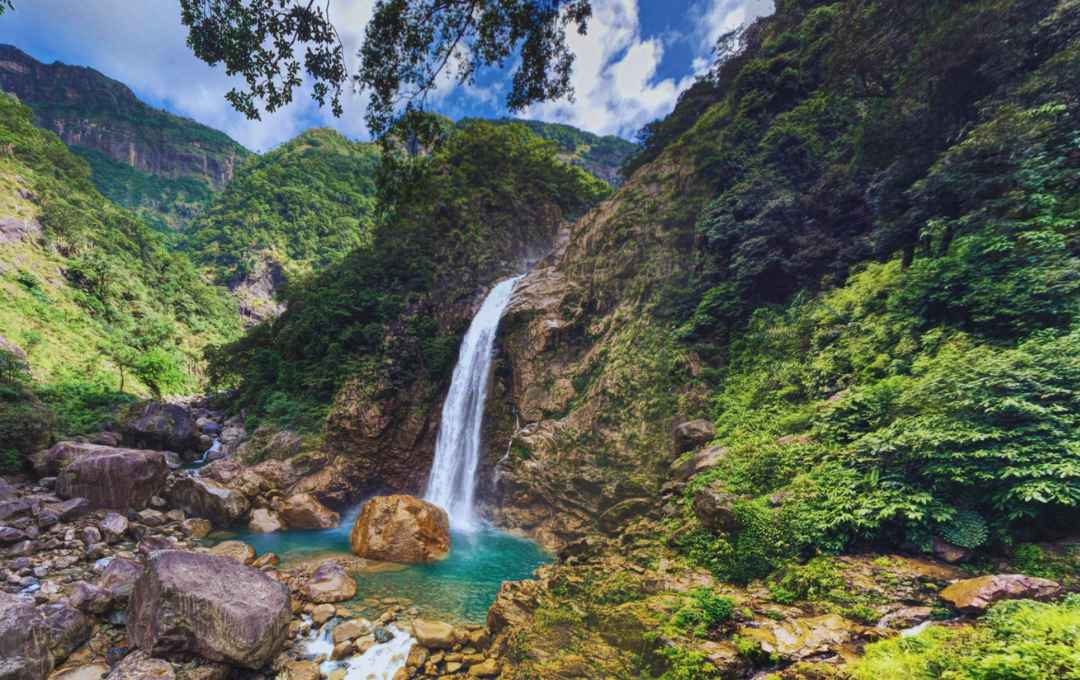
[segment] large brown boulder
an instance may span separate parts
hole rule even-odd
[[[449,552],[450,544],[448,516],[445,511],[434,505],[408,495],[373,497],[363,507],[351,531],[350,544],[353,553],[366,559],[405,563],[420,563],[436,561],[445,558]]]
[[[319,565],[315,570],[304,586],[304,593],[308,600],[314,603],[333,603],[352,599],[356,595],[357,585],[355,580],[340,564],[330,561]]]
[[[125,442],[143,448],[174,451],[184,454],[199,453],[201,448],[200,433],[194,417],[186,407],[176,404],[150,401],[136,406],[129,414],[123,426],[123,434]]]
[[[235,524],[247,514],[250,504],[246,497],[240,492],[207,478],[187,476],[176,480],[169,491],[169,498],[175,506],[185,510],[187,514],[208,519],[217,527],[227,527]]]
[[[958,611],[973,614],[980,614],[998,601],[1014,599],[1029,599],[1044,600],[1052,598],[1061,592],[1061,585],[1051,580],[1018,574],[1000,574],[983,576],[954,582],[940,592],[940,597]]]
[[[193,654],[209,660],[255,669],[265,666],[281,651],[286,641],[291,614],[287,587],[257,570],[225,557],[182,551],[161,551],[151,555],[130,599],[127,622],[128,635],[134,645],[153,656],[187,655]]]
[[[153,496],[158,495],[164,487],[168,474],[168,468],[163,453],[156,451],[115,448],[89,444],[62,443],[53,449],[64,446],[61,468],[57,476],[56,493],[63,498],[86,498],[94,509],[130,510],[144,508]]]
[[[340,522],[340,515],[326,507],[312,495],[307,493],[300,493],[293,495],[286,499],[280,510],[280,515],[288,527],[298,529],[324,529],[336,527]]]

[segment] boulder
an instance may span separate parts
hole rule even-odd
[[[700,419],[678,424],[673,429],[673,446],[675,455],[679,455],[706,445],[715,438],[716,432],[713,423],[708,420]]]
[[[128,636],[136,646],[151,655],[192,654],[211,660],[253,669],[264,667],[281,651],[286,641],[291,614],[288,588],[259,571],[224,557],[183,551],[161,551],[150,557],[131,597],[128,610],[127,626]]]
[[[143,571],[142,564],[134,560],[120,557],[114,557],[108,563],[98,580],[97,586],[108,592],[111,597],[122,602],[126,602],[132,593],[135,584],[141,576]]]
[[[340,522],[340,514],[327,508],[312,495],[307,493],[293,494],[285,500],[280,512],[282,518],[290,528],[303,529],[324,529],[336,527]]]
[[[7,545],[21,541],[27,538],[26,534],[21,530],[12,527],[0,526],[0,545]]]
[[[126,533],[129,527],[129,523],[126,517],[115,512],[108,512],[98,525],[107,542],[112,543],[119,541]]]
[[[125,441],[139,447],[180,452],[182,454],[200,453],[200,434],[195,420],[189,410],[181,405],[150,401],[137,406],[129,415],[123,426],[123,434]]]
[[[252,511],[249,519],[248,526],[249,530],[255,533],[271,533],[284,529],[283,525],[278,515],[271,510],[264,508],[259,508]]]
[[[87,499],[80,497],[74,497],[60,503],[48,506],[45,511],[39,515],[39,525],[42,525],[42,519],[46,512],[54,514],[57,520],[66,522],[71,521],[86,514],[92,509],[90,503]]]
[[[436,561],[446,557],[450,547],[449,525],[447,513],[439,507],[408,495],[373,497],[363,507],[350,533],[350,544],[352,552],[358,556],[369,559],[405,563],[420,563]]]
[[[799,661],[817,656],[834,654],[865,633],[865,628],[849,621],[836,614],[826,614],[821,616],[791,619],[767,624],[760,627],[743,626],[739,628],[738,633],[741,637],[756,641],[762,651],[785,661]]]
[[[208,520],[200,518],[190,518],[181,522],[181,529],[185,534],[194,539],[201,539],[206,537],[212,530],[212,525]]]
[[[93,629],[93,621],[74,607],[66,603],[55,603],[41,606],[39,610],[44,620],[45,626],[47,632],[49,652],[55,666],[59,664],[89,639]]]
[[[61,467],[57,474],[56,493],[63,498],[85,497],[93,508],[123,510],[143,508],[164,486],[169,471],[161,452],[133,449],[120,449],[90,444],[79,444],[67,448],[60,459]]]
[[[967,561],[972,557],[972,551],[968,549],[955,545],[938,536],[934,536],[932,540],[932,548],[934,556],[943,561],[950,564],[954,564]]]
[[[692,510],[703,526],[713,531],[732,533],[739,531],[741,524],[734,510],[735,505],[738,500],[737,496],[716,487],[710,486],[698,490],[694,495],[692,501]]]
[[[227,527],[233,525],[246,515],[250,506],[247,498],[241,493],[212,480],[200,477],[186,476],[177,480],[168,491],[172,504],[184,510],[190,515],[210,520],[216,527]]]
[[[339,623],[333,630],[331,639],[334,644],[339,644],[343,642],[348,642],[367,635],[372,632],[372,628],[371,623],[363,619],[352,619]]]
[[[421,645],[430,649],[450,649],[454,643],[454,630],[453,626],[445,622],[415,619],[412,624],[412,634]]]
[[[335,562],[326,562],[318,566],[304,586],[304,593],[308,600],[314,603],[333,603],[351,599],[356,596],[357,586],[355,579],[347,573],[341,565]]]
[[[48,631],[43,618],[30,601],[0,591],[0,678],[15,680],[37,680],[45,678],[54,665],[49,649]]]
[[[108,666],[102,663],[93,663],[89,664],[71,667],[58,671],[49,677],[49,680],[100,680],[108,674],[110,670]]]
[[[241,541],[235,540],[226,540],[216,545],[209,550],[210,554],[231,559],[246,565],[250,564],[254,561],[256,553],[253,547]]]
[[[1026,599],[1047,600],[1059,595],[1062,589],[1060,584],[1051,580],[1019,574],[997,574],[955,581],[940,592],[940,598],[962,613],[975,614],[982,613],[999,600]]]
[[[69,599],[70,604],[81,611],[93,614],[102,614],[108,611],[113,606],[113,599],[107,590],[81,580],[72,584]]]
[[[88,437],[88,441],[93,444],[97,444],[112,447],[119,447],[121,443],[121,437],[119,433],[108,431],[103,431],[91,435]]]

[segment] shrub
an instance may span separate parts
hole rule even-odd
[[[671,625],[679,631],[691,634],[696,637],[705,637],[710,631],[731,618],[734,610],[734,601],[730,598],[716,594],[711,588],[693,588],[682,606],[672,615]]]

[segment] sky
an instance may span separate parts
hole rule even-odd
[[[265,151],[316,125],[334,127],[350,138],[368,139],[363,119],[365,98],[349,92],[343,117],[335,118],[328,109],[320,109],[304,91],[289,106],[251,122],[230,108],[223,95],[235,84],[220,66],[213,68],[195,58],[185,43],[186,36],[177,0],[14,0],[15,10],[0,17],[0,42],[14,45],[41,61],[89,66],[128,85],[144,101],[221,130],[252,150]],[[574,98],[535,105],[515,116],[567,123],[598,134],[615,134],[631,139],[643,125],[670,112],[680,94],[708,64],[711,48],[720,34],[772,11],[772,0],[593,0],[593,14],[586,37],[573,32],[567,39],[576,57],[573,76]],[[510,115],[504,106],[510,70],[491,68],[479,74],[475,84],[460,85],[447,78],[429,101],[429,108],[456,119],[467,116],[498,117]],[[374,0],[329,0],[331,17],[342,38],[351,71],[355,73],[356,55]]]

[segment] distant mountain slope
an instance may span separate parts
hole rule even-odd
[[[149,215],[159,225],[177,226],[190,219],[192,207],[204,203],[211,190],[222,186],[232,178],[237,167],[251,152],[221,132],[145,104],[125,85],[87,67],[41,63],[15,47],[0,44],[0,89],[15,95],[34,111],[37,124],[53,131],[90,162],[96,186],[114,201]]]
[[[352,142],[331,129],[312,129],[266,154],[245,163],[221,193],[215,196],[205,214],[195,221],[185,238],[186,246],[196,260],[213,268],[219,281],[238,293],[244,314],[251,319],[260,319],[280,312],[272,296],[290,275],[306,274],[331,264],[368,240],[375,206],[375,174],[379,159],[376,145]]]
[[[235,303],[224,290],[207,283],[185,255],[169,251],[162,237],[131,212],[114,206],[93,187],[89,168],[52,133],[35,126],[31,110],[8,95],[0,94],[0,350],[0,362],[11,356],[25,357],[32,369],[35,391],[56,415],[55,434],[70,435],[98,427],[112,404],[130,394],[186,392],[197,388],[203,347],[231,338],[241,328]],[[16,426],[22,417],[0,402],[0,451],[28,451],[42,442],[21,439]]]
[[[553,142],[558,146],[560,159],[582,168],[613,186],[619,186],[623,180],[620,169],[625,160],[639,152],[639,146],[615,135],[601,136],[568,125],[534,120],[523,120],[504,118],[492,122],[501,123],[521,123],[542,138]],[[463,119],[460,124],[466,124],[470,119]]]

